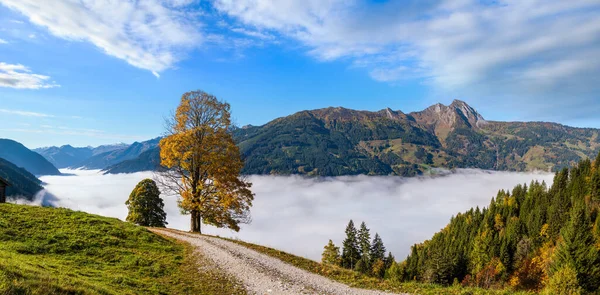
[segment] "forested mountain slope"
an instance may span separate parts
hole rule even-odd
[[[234,130],[234,135],[246,160],[245,174],[282,174],[335,175],[362,174],[385,175],[390,174],[410,176],[422,173],[432,167],[459,168],[473,168],[520,171],[540,169],[557,171],[574,163],[583,158],[595,155],[600,149],[599,129],[569,127],[554,123],[532,122],[499,122],[487,121],[474,109],[462,101],[455,101],[448,106],[436,104],[420,112],[405,114],[400,111],[385,109],[377,112],[359,111],[341,108],[330,108],[301,112],[285,117],[276,119],[262,126],[248,126]]]
[[[576,294],[578,289],[571,286],[580,286],[582,293],[596,294],[600,287],[600,157],[593,162],[584,160],[570,170],[566,168],[556,173],[553,183],[549,188],[545,183],[534,182],[529,185],[518,185],[511,191],[500,191],[487,208],[481,209],[477,208],[455,215],[447,226],[429,240],[413,246],[410,254],[405,261],[395,266],[390,273],[398,279],[409,281],[413,280],[451,285],[455,281],[467,285],[489,287],[510,285],[514,289],[540,290],[547,287],[549,294],[559,294],[557,290],[567,288]]]
[[[42,189],[40,180],[26,170],[18,167],[12,163],[4,159],[0,158],[0,177],[8,181],[10,185],[7,189],[7,196],[18,196],[23,197],[28,200],[32,200],[38,192]]]

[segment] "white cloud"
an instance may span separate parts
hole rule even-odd
[[[0,61],[0,87],[5,87],[21,89],[29,89],[52,88],[61,86],[52,81],[48,81],[51,77],[38,74],[34,74],[25,66],[18,64],[8,64]]]
[[[202,230],[206,233],[239,238],[243,240],[273,247],[299,255],[319,260],[323,247],[330,238],[339,246],[342,241],[346,224],[350,218],[357,223],[365,221],[373,233],[378,232],[382,237],[388,249],[394,253],[399,260],[407,255],[411,245],[429,238],[447,224],[452,216],[475,206],[487,206],[499,189],[510,189],[517,184],[528,183],[533,179],[544,180],[550,185],[553,175],[544,173],[526,173],[492,172],[476,170],[459,170],[458,173],[436,178],[427,177],[415,178],[356,176],[325,178],[308,178],[297,176],[250,176],[256,196],[251,212],[253,221],[251,225],[243,225],[239,233],[207,226]],[[58,198],[53,202],[59,206],[122,219],[126,218],[127,210],[124,204],[134,186],[143,179],[154,177],[151,172],[129,174],[103,175],[96,171],[80,171],[70,171],[78,176],[45,176],[41,178],[48,192]],[[181,215],[177,205],[177,197],[163,195],[169,227],[185,230],[189,230],[189,217]]]
[[[31,23],[47,28],[49,32],[55,36],[69,40],[89,42],[102,49],[106,54],[119,58],[136,67],[150,71],[158,78],[160,72],[172,67],[175,63],[181,59],[186,49],[196,45],[201,41],[201,35],[198,30],[200,26],[196,19],[197,14],[184,8],[195,1],[183,0],[172,0],[164,3],[158,0],[128,1],[91,0],[74,1],[66,0],[48,1],[26,0],[0,0],[2,4],[28,17]]]
[[[7,44],[8,42],[0,38],[0,44]]]
[[[10,114],[22,116],[31,117],[54,117],[54,115],[47,114],[43,113],[34,112],[17,110],[4,109],[0,109],[0,113]]]
[[[259,32],[261,31],[250,30],[243,28],[232,28],[231,31],[253,37],[266,40],[271,40],[275,38],[273,35],[267,33]]]
[[[463,1],[391,1],[383,3],[335,0],[317,1],[296,0],[286,1],[260,0],[214,0],[214,6],[247,27],[274,31],[306,44],[309,53],[320,60],[351,59],[354,64],[367,68],[372,78],[387,82],[420,77],[440,89],[442,93],[474,94],[484,92],[495,94],[514,94],[522,98],[534,97],[547,99],[547,94],[558,95],[556,90],[567,91],[560,97],[588,95],[587,102],[600,88],[597,82],[600,70],[600,20],[598,13],[600,2],[596,0],[551,1],[541,0],[526,1],[516,0],[486,1],[467,0]]]

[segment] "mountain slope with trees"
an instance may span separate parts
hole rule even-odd
[[[456,100],[448,106],[437,104],[422,111],[406,114],[388,109],[375,112],[350,110],[342,108],[330,108],[301,112],[285,117],[276,119],[262,126],[248,126],[234,130],[234,135],[247,162],[243,172],[247,174],[303,174],[328,176],[358,174],[410,176],[423,173],[433,167],[456,168],[475,168],[499,170],[522,171],[538,169],[556,171],[574,164],[581,159],[594,156],[600,149],[599,129],[575,128],[554,123],[532,122],[501,122],[487,121],[474,109],[464,102]]]
[[[22,197],[28,200],[33,200],[38,191],[42,190],[41,181],[28,171],[15,165],[7,160],[0,158],[0,177],[8,181],[10,184],[6,192],[7,196],[15,196]]]
[[[548,294],[559,294],[558,290],[570,289],[571,294],[596,294],[600,287],[600,156],[593,162],[587,159],[570,169],[564,168],[556,174],[552,185],[548,187],[545,183],[533,182],[529,185],[518,185],[511,192],[501,190],[486,209],[475,208],[451,218],[451,222],[430,240],[413,246],[407,260],[390,268],[389,275],[397,279],[408,281],[414,280],[447,285],[457,282],[467,285],[483,287],[502,287],[508,285],[517,290],[537,290],[547,289]]]
[[[42,156],[30,150],[20,143],[9,139],[0,139],[0,157],[12,163],[17,166],[25,169],[35,175],[61,175],[60,171]]]

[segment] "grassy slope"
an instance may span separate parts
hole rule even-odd
[[[0,204],[0,294],[245,294],[238,284],[211,267],[202,267],[199,271],[197,265],[206,265],[209,261],[193,251],[190,245],[181,244],[154,234],[143,228],[114,219],[64,209],[46,208],[6,204]]]
[[[363,275],[357,272],[345,269],[332,265],[322,264],[306,258],[300,257],[275,249],[245,242],[238,240],[226,239],[254,250],[279,259],[302,269],[327,277],[331,279],[354,287],[361,288],[383,290],[397,292],[405,292],[413,294],[431,295],[435,294],[460,295],[484,295],[516,294],[525,295],[534,293],[524,292],[515,292],[508,290],[487,290],[476,288],[464,288],[459,286],[449,287],[443,287],[438,285],[417,283],[406,283],[396,282],[389,280],[381,280]]]

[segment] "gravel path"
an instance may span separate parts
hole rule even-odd
[[[224,271],[236,278],[243,283],[250,294],[275,294],[279,295],[306,294],[359,295],[369,295],[392,294],[386,292],[353,288],[321,276],[298,268],[272,257],[222,239],[194,234],[153,228],[151,230],[157,233],[190,243],[200,251],[206,257],[210,259]]]

